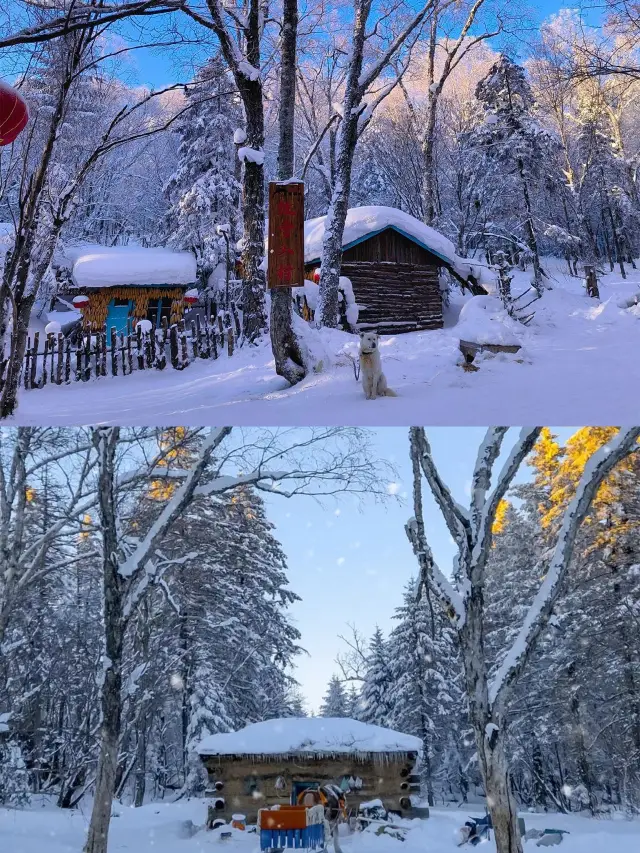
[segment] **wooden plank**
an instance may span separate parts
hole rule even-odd
[[[267,282],[269,288],[302,286],[304,279],[304,182],[269,182],[268,265]]]

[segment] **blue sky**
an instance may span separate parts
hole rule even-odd
[[[403,589],[407,581],[415,572],[415,561],[404,532],[404,524],[412,514],[411,500],[406,494],[411,485],[411,474],[408,456],[408,429],[387,427],[372,430],[378,454],[394,463],[399,476],[391,488],[400,500],[389,500],[383,506],[370,500],[358,502],[351,496],[321,506],[312,499],[303,497],[290,500],[272,496],[267,499],[269,517],[276,526],[275,534],[283,546],[288,559],[290,587],[303,598],[292,609],[292,617],[302,635],[301,644],[310,655],[300,657],[295,674],[308,701],[309,710],[318,710],[329,679],[338,669],[335,656],[346,648],[338,636],[348,634],[350,622],[369,637],[378,624],[385,633],[393,626],[393,609],[401,604]],[[460,502],[467,505],[471,474],[484,429],[452,427],[427,429],[434,455],[443,476]],[[425,517],[429,536],[436,559],[443,570],[449,572],[454,551],[449,535],[432,502],[427,499]],[[574,431],[570,428],[552,429],[563,441]],[[509,451],[519,432],[514,428],[505,444],[505,452]]]
[[[199,44],[136,50],[127,58],[126,71],[132,82],[149,85],[155,88],[161,88],[177,81],[181,82],[191,79],[193,67],[205,57],[215,51],[215,38],[203,28],[196,25],[186,27],[183,16],[176,16],[181,31],[197,40]],[[523,0],[521,6],[527,13],[526,17],[535,22],[541,22],[561,8],[586,8],[594,10],[589,13],[589,18],[593,20],[599,16],[601,7],[597,2],[558,2],[558,0],[538,0],[534,2]],[[155,32],[158,42],[166,39],[165,25],[159,18],[157,23],[149,20],[144,21],[144,33]],[[138,23],[134,22],[120,27],[120,34],[137,42],[140,38],[140,29]],[[515,34],[515,45],[522,39],[521,49],[526,50],[525,44],[530,34],[524,29]],[[153,41],[146,34],[145,42]]]

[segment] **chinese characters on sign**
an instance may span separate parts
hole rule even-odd
[[[269,187],[269,229],[268,252],[268,274],[267,279],[269,288],[302,286],[304,282],[304,184],[300,182],[290,182],[284,183],[270,182]]]

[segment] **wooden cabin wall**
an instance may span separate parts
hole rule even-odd
[[[182,287],[167,288],[151,287],[120,286],[116,287],[82,290],[89,297],[89,304],[82,311],[84,323],[92,331],[98,331],[103,328],[107,320],[108,306],[112,299],[124,299],[133,301],[133,310],[132,315],[135,320],[146,318],[149,303],[149,299],[168,298],[172,299],[170,324],[177,323],[182,319],[184,311],[184,293],[186,288]]]
[[[348,809],[356,808],[360,803],[380,798],[387,808],[401,810],[400,800],[418,791],[408,789],[408,781],[415,763],[415,759],[385,755],[383,761],[372,759],[359,761],[350,756],[319,759],[284,756],[273,761],[253,760],[251,756],[242,757],[212,756],[203,757],[209,780],[209,795],[214,805],[217,798],[225,801],[217,811],[220,817],[228,821],[234,813],[244,813],[249,823],[255,823],[259,809],[278,804],[289,804],[293,781],[331,783],[339,784],[344,776],[361,778],[362,788],[346,793]],[[286,789],[278,790],[275,784],[279,777],[286,781]],[[217,782],[224,786],[218,791],[214,791]],[[251,792],[251,785],[255,785],[255,793]]]
[[[382,261],[343,262],[340,272],[351,280],[356,302],[361,306],[358,318],[358,330],[374,329],[381,334],[393,334],[428,329],[437,329],[443,327],[442,298],[439,285],[439,272],[437,267]]]
[[[371,329],[383,334],[394,334],[420,330],[443,328],[442,297],[439,285],[439,272],[442,262],[437,256],[392,229],[388,229],[345,250],[342,259],[341,274],[351,279],[356,301],[361,306],[357,326],[359,330]],[[305,271],[309,278],[316,264],[310,264]]]
[[[359,243],[343,252],[343,263],[385,261],[422,266],[429,266],[437,268],[442,262],[438,257],[398,232],[388,229]]]

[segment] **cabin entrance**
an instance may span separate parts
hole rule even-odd
[[[115,298],[108,304],[107,323],[106,321],[107,334],[110,334],[111,328],[115,328],[117,334],[129,334],[130,330],[130,315],[132,307],[132,301],[127,299]]]
[[[291,805],[297,805],[299,795],[306,790],[311,789],[317,789],[321,786],[319,782],[311,781],[293,781],[292,784],[291,801]]]

